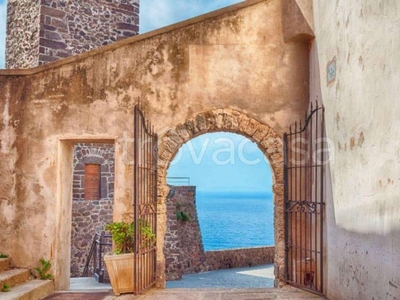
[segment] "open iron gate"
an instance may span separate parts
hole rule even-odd
[[[145,119],[143,114],[139,108],[139,106],[135,106],[134,111],[134,197],[133,201],[134,209],[134,231],[135,243],[134,252],[135,256],[134,265],[134,294],[140,293],[154,285],[156,281],[156,249],[157,215],[157,146],[158,137],[154,130]]]
[[[324,122],[324,108],[317,105],[314,109],[311,103],[310,111],[303,124],[296,122],[284,136],[284,164],[285,196],[285,276],[288,283],[297,287],[319,293],[323,293],[323,249],[324,197],[324,163],[326,159],[325,155]]]

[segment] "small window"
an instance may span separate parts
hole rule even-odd
[[[88,200],[98,200],[100,197],[100,165],[98,164],[86,164],[85,167],[85,190],[84,188],[85,195],[85,199]]]

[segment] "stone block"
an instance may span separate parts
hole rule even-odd
[[[53,49],[64,49],[66,48],[66,44],[63,42],[54,41],[49,39],[44,38],[40,38],[40,45],[44,47],[47,47]]]
[[[41,14],[47,16],[49,16],[57,18],[62,19],[66,16],[66,12],[62,11],[64,10],[55,9],[51,7],[45,6],[41,6]]]
[[[57,19],[52,19],[51,21],[51,25],[55,27],[61,29],[59,28],[63,29],[68,30],[68,26],[67,22]]]
[[[129,30],[137,32],[139,31],[139,27],[137,25],[125,23],[117,23],[116,25],[117,29]]]

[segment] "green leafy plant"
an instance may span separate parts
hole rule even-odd
[[[176,214],[177,220],[180,221],[190,221],[190,218],[185,212],[181,211],[177,211]]]
[[[146,248],[149,247],[153,246],[156,240],[156,236],[152,229],[149,222],[145,220],[139,220],[139,226],[142,237],[142,247]]]
[[[133,238],[134,230],[134,226],[133,222],[129,223],[123,222],[114,222],[106,225],[105,229],[112,234],[112,239],[115,243],[115,247],[114,254],[132,253],[134,248],[134,236]]]
[[[134,234],[134,222],[130,222],[130,223],[122,221],[123,222],[115,222],[107,224],[105,228],[107,231],[111,232],[112,236],[112,240],[114,241],[115,245],[114,253],[117,254],[132,253],[134,250],[134,241],[135,243]],[[138,221],[141,237],[141,248],[151,247],[155,242],[156,236],[151,227],[149,223],[145,220],[140,220]]]
[[[178,221],[190,221],[190,217],[184,212],[182,211],[181,206],[183,206],[179,203],[177,203],[176,206],[176,217]]]
[[[11,291],[11,287],[10,284],[4,284],[2,290],[2,292],[10,292]]]
[[[37,271],[39,279],[46,280],[52,279],[52,275],[47,273],[51,267],[51,262],[42,258],[39,261],[41,265],[41,267],[36,267],[35,270]]]
[[[2,254],[0,252],[0,258],[8,258],[8,255]]]

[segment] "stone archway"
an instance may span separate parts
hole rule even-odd
[[[169,190],[166,183],[166,178],[168,167],[181,146],[191,139],[202,134],[220,131],[236,133],[240,134],[248,138],[257,144],[260,149],[268,159],[272,170],[273,179],[274,205],[274,228],[275,250],[275,287],[284,284],[284,253],[285,249],[284,234],[284,213],[283,158],[282,139],[268,126],[254,119],[239,111],[230,109],[218,109],[213,111],[202,112],[171,129],[161,136],[159,141],[158,164],[158,241],[159,249],[163,249],[164,245],[164,236],[166,232],[166,198]],[[158,251],[157,264],[157,287],[165,287],[165,263],[163,251]]]

